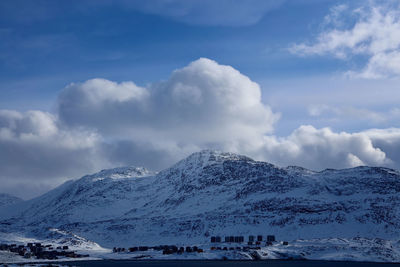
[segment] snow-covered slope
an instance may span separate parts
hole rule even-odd
[[[400,172],[385,168],[363,167],[341,170],[327,170],[316,172],[297,167],[281,168],[268,163],[255,161],[244,156],[207,150],[193,154],[170,168],[155,174],[142,168],[121,168],[106,170],[68,182],[38,198],[0,209],[0,232],[12,231],[45,238],[51,228],[67,231],[96,242],[105,247],[138,245],[177,244],[190,244],[207,242],[212,235],[223,235],[274,234],[281,240],[324,238],[382,238],[388,240],[398,239],[400,232]]]
[[[2,193],[0,193],[0,207],[13,204],[21,201],[23,200],[19,198],[8,194]]]

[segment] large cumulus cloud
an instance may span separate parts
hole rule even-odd
[[[145,142],[149,141],[160,146],[179,146],[184,147],[191,146],[202,147],[210,145],[222,149],[233,149],[237,146],[251,146],[256,138],[261,141],[263,135],[272,131],[273,125],[277,120],[279,115],[272,112],[270,108],[261,102],[261,91],[259,85],[230,66],[220,65],[214,61],[202,57],[181,69],[174,71],[168,80],[154,84],[146,88],[141,88],[130,82],[126,82],[118,84],[102,79],[94,79],[78,84],[72,84],[63,90],[59,98],[59,113],[61,121],[70,126],[83,126],[95,129],[110,136],[121,138],[128,138],[136,141]]]
[[[0,109],[0,180],[3,184],[2,191],[16,194],[26,198],[43,192],[69,178],[78,177],[87,173],[118,165],[140,165],[157,170],[164,168],[193,152],[207,148],[236,152],[281,165],[298,165],[317,170],[325,168],[343,168],[361,165],[380,165],[400,168],[400,129],[373,129],[355,133],[335,132],[328,128],[317,129],[312,126],[301,126],[286,137],[273,136],[274,126],[280,115],[261,101],[261,91],[259,85],[230,66],[221,65],[214,61],[202,58],[181,69],[175,70],[167,80],[142,87],[132,82],[119,83],[103,79],[93,79],[79,83],[72,83],[62,90],[59,96],[56,114],[39,111],[20,112]]]

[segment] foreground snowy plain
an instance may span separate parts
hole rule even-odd
[[[107,170],[70,181],[35,199],[13,203],[0,207],[0,242],[13,243],[25,243],[35,241],[48,244],[67,244],[76,251],[88,254],[94,259],[175,259],[251,259],[255,257],[262,259],[307,259],[400,262],[399,244],[400,224],[400,175],[398,171],[386,168],[372,167],[360,167],[342,170],[329,169],[317,172],[298,167],[281,168],[268,163],[255,161],[245,156],[208,150],[193,154],[170,168],[157,173],[139,167],[126,167]],[[211,251],[210,237],[214,235],[225,236],[229,235],[244,236],[273,234],[280,241],[255,251]],[[196,245],[204,249],[205,253],[190,253],[163,255],[161,251],[126,253],[111,253],[111,247],[152,246],[165,244],[181,246]],[[234,243],[219,246],[240,246]],[[288,246],[281,245],[283,240],[288,241]]]
[[[61,262],[83,260],[107,260],[111,259],[120,260],[218,260],[226,259],[235,260],[252,260],[257,259],[262,260],[285,259],[348,261],[389,262],[397,262],[400,257],[400,246],[399,242],[388,241],[375,239],[354,238],[350,240],[346,239],[328,239],[296,240],[292,241],[287,245],[277,242],[271,246],[267,246],[247,252],[239,251],[212,251],[209,244],[198,244],[198,246],[205,248],[205,252],[201,253],[190,253],[163,255],[161,251],[150,250],[145,252],[127,252],[113,253],[111,249],[103,248],[90,242],[88,243],[79,241],[70,243],[71,249],[79,253],[88,254],[91,257],[78,259],[61,258],[57,260],[47,260],[27,259],[13,253],[0,251],[0,263],[12,263],[19,264],[23,263],[48,262]],[[17,237],[12,241],[22,245],[25,241],[56,245],[67,244],[62,240],[46,240],[28,239]]]

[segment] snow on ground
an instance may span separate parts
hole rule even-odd
[[[277,243],[272,246],[268,246],[261,249],[260,254],[260,259],[297,259],[320,260],[351,261],[362,261],[385,262],[400,262],[400,247],[399,242],[380,239],[368,239],[357,237],[352,239],[332,238],[305,240],[296,240],[291,242],[286,246],[281,243]]]
[[[92,242],[70,242],[70,249],[82,254],[89,254],[90,257],[75,259],[77,258],[61,258],[57,260],[38,260],[34,258],[26,259],[14,253],[2,251],[0,251],[0,263],[30,263],[85,260],[107,260],[111,259],[116,260],[218,260],[222,259],[237,260],[250,260],[257,259],[261,260],[282,259],[295,260],[299,259],[316,260],[351,261],[396,262],[400,262],[400,242],[396,241],[389,241],[381,239],[370,239],[357,237],[349,239],[335,238],[314,239],[306,240],[302,239],[291,241],[286,246],[281,242],[274,242],[272,246],[265,246],[260,249],[250,249],[249,251],[229,250],[230,247],[243,247],[245,244],[225,243],[212,244],[213,246],[228,247],[228,250],[211,250],[211,244],[195,244],[205,252],[200,253],[196,252],[177,254],[163,255],[162,251],[157,251],[150,248],[148,251],[124,252],[113,253],[111,249],[103,248]],[[40,240],[27,238],[17,235],[13,236],[9,234],[6,238],[13,238],[12,240],[8,239],[8,243],[26,244],[26,242],[40,242],[43,244],[51,244],[54,246],[66,245],[63,239],[54,240]],[[0,235],[0,243],[4,242],[4,235]],[[74,237],[80,241],[80,237]]]
[[[73,234],[60,231],[56,229],[51,229],[54,234],[54,239],[43,239],[29,238],[17,233],[0,233],[0,243],[10,244],[25,245],[28,243],[40,243],[43,245],[50,245],[54,247],[63,246],[68,246],[70,251],[73,251],[79,254],[89,254],[91,257],[77,258],[73,258],[61,257],[57,260],[46,260],[33,258],[25,258],[17,254],[6,251],[0,251],[0,263],[21,263],[50,262],[66,261],[89,260],[99,260],[104,259],[98,255],[107,255],[107,253],[111,253],[112,250],[104,248],[93,242],[85,239]]]

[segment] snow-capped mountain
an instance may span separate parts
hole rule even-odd
[[[0,193],[0,207],[13,204],[21,201],[23,200],[19,198],[8,194],[2,193]]]
[[[4,207],[0,211],[0,232],[22,232],[29,236],[48,237],[50,228],[66,231],[96,242],[105,247],[138,245],[177,244],[188,244],[207,242],[212,235],[224,235],[274,234],[281,240],[328,238],[382,238],[388,240],[398,239],[400,232],[400,172],[391,169],[375,167],[362,167],[340,170],[329,169],[317,172],[298,167],[281,168],[265,162],[255,161],[245,156],[208,150],[195,153],[171,167],[158,173],[139,168],[130,167],[105,170],[95,174],[85,176],[78,180],[67,182],[55,189],[35,199]]]

